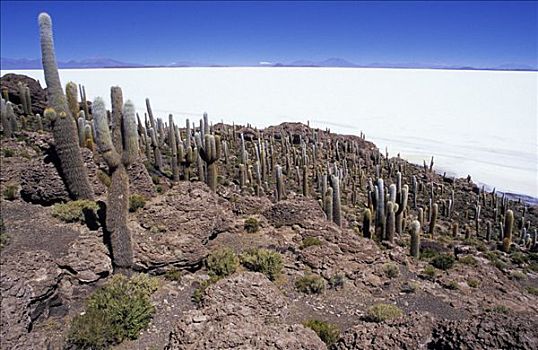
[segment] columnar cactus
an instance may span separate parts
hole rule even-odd
[[[437,220],[438,214],[438,204],[436,203],[435,202],[432,206],[431,217],[429,225],[429,232],[431,235],[433,237]]]
[[[47,90],[49,104],[55,111],[56,118],[52,119],[53,131],[55,142],[56,151],[60,160],[64,180],[71,196],[76,199],[93,199],[94,195],[80,151],[77,132],[75,122],[67,105],[67,101],[62,89],[58,71],[54,49],[51,18],[47,13],[40,13],[39,19],[42,59]]]
[[[387,208],[386,229],[385,240],[386,240],[392,243],[394,240],[395,231],[396,227],[395,222],[395,212],[398,208],[398,205],[393,202],[389,201],[387,204]]]
[[[115,148],[120,155],[122,154],[122,116],[123,100],[123,96],[121,88],[117,86],[113,86],[115,87],[111,87],[111,121],[112,141]],[[78,107],[78,101],[77,103],[77,109]],[[74,91],[76,92],[76,88]]]
[[[15,116],[11,103],[3,99],[1,99],[1,112],[0,114],[1,122],[3,130],[3,136],[6,138],[11,138],[13,133],[12,124],[12,123],[11,119],[16,117]]]
[[[408,195],[408,186],[404,185],[401,189],[400,195],[399,196],[398,209],[396,213],[396,232],[401,235],[403,231],[402,227],[403,217],[405,213],[406,207],[407,209]]]
[[[302,190],[304,198],[309,196],[308,172],[308,166],[306,165],[303,166],[302,179]]]
[[[414,220],[411,224],[411,241],[410,252],[411,256],[416,257],[414,258],[419,258],[420,254],[420,239],[421,225],[419,221],[418,220]]]
[[[217,186],[218,168],[216,162],[220,157],[221,150],[220,141],[220,137],[207,134],[206,133],[205,138],[204,146],[199,149],[200,155],[202,159],[206,162],[207,166],[207,183],[212,191],[216,191]]]
[[[171,154],[170,160],[172,169],[172,178],[174,182],[180,181],[179,180],[178,155],[178,150],[176,140],[176,134],[172,114],[169,114],[169,143]]]
[[[379,178],[377,182],[377,190],[375,195],[376,201],[376,232],[379,239],[383,239],[384,234],[385,230],[385,198],[384,183],[382,178]]]
[[[325,194],[325,198],[324,207],[327,218],[327,220],[332,221],[333,221],[333,208],[334,210],[333,203],[333,189],[332,187],[328,187],[326,192]]]
[[[109,168],[111,175],[111,184],[108,195],[106,213],[106,230],[110,233],[113,262],[116,272],[129,275],[133,261],[133,252],[130,232],[127,225],[127,219],[129,204],[129,179],[125,168],[134,161],[138,155],[138,138],[134,105],[128,100],[123,107],[123,113],[120,113],[123,128],[122,139],[122,153],[118,152],[113,143],[108,124],[104,102],[101,98],[96,98],[92,106],[98,149]]]
[[[69,109],[73,118],[77,118],[79,112],[78,93],[76,84],[72,82],[68,82],[66,86],[66,97]]]
[[[509,252],[512,242],[512,233],[514,220],[514,216],[513,211],[509,209],[509,210],[506,211],[504,223],[504,228],[503,251],[505,252]]]
[[[366,238],[371,238],[371,231],[372,215],[370,209],[369,210],[368,208],[364,210],[363,217],[363,236]]]
[[[331,183],[333,190],[333,221],[334,221],[336,225],[341,226],[341,199],[340,184],[340,180],[338,176],[332,174],[331,179]]]
[[[282,166],[278,165],[277,164],[275,173],[276,177],[276,200],[277,202],[284,199],[285,194],[284,187],[282,171]]]

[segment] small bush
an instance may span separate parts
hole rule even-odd
[[[159,176],[155,175],[152,175],[151,178],[154,185],[159,185],[161,181]]]
[[[400,286],[400,291],[404,293],[415,293],[419,286],[418,283],[417,283],[413,281],[410,281],[405,283]]]
[[[316,237],[307,237],[303,239],[300,248],[303,249],[313,246],[321,246],[322,243],[320,239]]]
[[[528,288],[527,286],[527,292],[533,295],[538,296],[538,288],[536,287],[529,286]]]
[[[109,175],[104,171],[100,169],[97,172],[97,177],[100,182],[106,187],[109,188],[111,184],[111,179]]]
[[[270,280],[274,281],[276,277],[280,274],[283,267],[283,261],[282,257],[279,253],[269,250],[261,248],[247,251],[241,255],[240,259],[242,264],[248,269],[252,271],[260,272],[266,275]]]
[[[437,268],[441,270],[447,270],[451,268],[454,264],[455,261],[454,256],[447,254],[441,254],[437,256],[431,261],[431,264],[436,268]]]
[[[254,233],[258,231],[259,229],[259,222],[256,218],[252,217],[250,217],[245,220],[244,227],[245,231],[249,233]]]
[[[213,275],[206,280],[202,281],[198,287],[193,291],[192,300],[194,303],[199,304],[202,302],[205,290],[211,285],[215,283],[219,280],[220,280],[220,277]]]
[[[146,203],[146,198],[143,196],[136,194],[134,194],[129,197],[129,211],[131,212],[135,212],[139,209],[144,208],[144,207]]]
[[[400,270],[399,272],[399,268],[396,264],[390,263],[388,263],[383,266],[383,271],[386,277],[391,278],[391,279],[399,276]]]
[[[504,305],[496,305],[489,311],[496,313],[503,314],[507,314],[510,310],[509,308]]]
[[[298,291],[308,294],[319,294],[323,292],[325,288],[325,281],[322,277],[317,275],[311,274],[300,278],[296,281],[295,285]]]
[[[174,268],[173,269],[167,270],[164,275],[165,280],[174,281],[180,282],[183,274],[181,270]]]
[[[526,274],[522,273],[524,272],[517,271],[515,271],[511,273],[511,278],[514,280],[523,280],[527,278]]]
[[[163,187],[161,185],[157,185],[156,188],[155,187],[157,193],[162,194],[164,191]]]
[[[234,273],[239,265],[239,259],[233,251],[229,248],[220,248],[209,255],[206,260],[206,265],[210,273],[211,274],[220,277],[224,277]]]
[[[520,265],[527,263],[529,260],[527,256],[523,253],[519,252],[515,252],[510,255],[511,262],[515,264]]]
[[[451,290],[458,290],[459,288],[459,284],[455,281],[450,281],[444,285],[445,288]]]
[[[6,246],[9,240],[9,237],[5,229],[3,218],[0,215],[0,250]]]
[[[393,319],[401,317],[403,315],[403,311],[395,305],[389,304],[385,304],[379,303],[381,304],[376,304],[369,308],[367,314],[367,319],[374,322],[382,322]]]
[[[436,251],[432,249],[421,249],[420,252],[420,259],[423,260],[429,260],[439,255],[440,254]]]
[[[3,194],[4,199],[9,200],[14,200],[18,198],[18,185],[14,184],[7,184],[4,189]]]
[[[334,274],[329,280],[329,284],[330,288],[337,290],[341,288],[343,288],[345,281],[344,275],[342,274]]]
[[[59,218],[61,220],[68,223],[80,221],[81,222],[85,222],[85,217],[90,214],[96,216],[99,208],[96,202],[88,200],[77,200],[62,204],[58,204],[54,205],[52,209],[52,213],[53,217]]]
[[[318,320],[309,320],[303,323],[304,326],[309,328],[316,332],[320,339],[329,347],[336,342],[339,337],[340,333],[339,329],[336,325],[326,322]]]
[[[538,262],[534,262],[534,261],[530,263],[526,268],[527,270],[535,272],[538,272]]]
[[[423,272],[423,276],[427,279],[432,280],[434,280],[437,274],[437,272],[433,266],[429,265],[428,265],[424,268]]]
[[[472,256],[470,254],[459,259],[458,261],[463,264],[466,265],[474,267],[477,267],[478,265],[478,261]]]
[[[140,331],[148,326],[154,312],[154,307],[151,303],[150,296],[157,288],[157,281],[144,275],[139,275],[129,279],[121,275],[117,275],[112,277],[106,285],[96,291],[89,299],[85,313],[74,318],[68,333],[68,344],[79,349],[106,349],[113,345],[121,343],[124,339],[136,339]]]
[[[479,285],[479,281],[477,279],[471,278],[467,280],[467,283],[469,287],[473,288],[477,288]]]
[[[14,150],[10,148],[5,148],[2,150],[3,152],[4,157],[9,158],[9,157],[13,157],[15,154]]]

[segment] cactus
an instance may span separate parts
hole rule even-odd
[[[282,167],[279,165],[277,165],[275,175],[276,173],[276,200],[277,202],[284,199],[285,194],[284,187],[282,171]]]
[[[435,227],[437,221],[438,211],[438,204],[436,203],[435,202],[432,206],[431,217],[429,225],[429,232],[433,238]]]
[[[377,182],[377,191],[375,192],[376,202],[377,207],[376,210],[376,232],[379,239],[382,240],[384,235],[385,229],[385,198],[384,183],[382,178],[379,178]]]
[[[77,132],[75,122],[68,107],[66,97],[64,96],[60,80],[55,56],[52,32],[52,25],[50,16],[44,12],[39,15],[39,21],[41,45],[43,67],[47,87],[48,101],[55,113],[49,113],[52,117],[53,131],[56,147],[56,151],[60,160],[64,180],[71,196],[75,199],[93,199],[94,195],[80,151]]]
[[[503,251],[505,252],[509,252],[512,242],[512,233],[514,220],[514,216],[513,211],[509,209],[509,210],[506,211],[505,215],[504,224],[504,228]]]
[[[395,212],[398,208],[398,205],[391,201],[390,200],[387,204],[387,208],[386,229],[385,240],[386,240],[392,243],[394,240],[395,231],[396,227],[395,222]]]
[[[371,238],[371,229],[372,215],[370,209],[369,210],[368,208],[364,210],[363,217],[363,236],[366,238]]]
[[[111,125],[112,141],[114,146],[116,150],[121,156],[122,152],[122,119],[123,97],[121,87],[115,86],[111,88]],[[78,102],[77,105],[78,108]]]
[[[452,225],[452,235],[455,239],[458,236],[459,232],[459,224],[456,222],[455,221]]]
[[[325,194],[325,198],[324,207],[327,218],[327,220],[332,221],[333,221],[333,189],[332,187],[328,187],[326,192]]]
[[[340,182],[339,177],[335,175],[331,175],[331,185],[333,189],[333,221],[334,221],[336,225],[341,226],[341,201]]]
[[[15,117],[11,103],[6,101],[3,99],[1,99],[1,110],[0,108],[1,113],[0,114],[1,122],[3,130],[3,136],[6,138],[11,138],[13,133],[12,124],[11,119]]]
[[[170,161],[172,169],[172,180],[175,182],[179,181],[179,177],[178,156],[178,150],[176,140],[176,132],[173,120],[172,114],[169,114],[169,145],[171,153]]]
[[[66,97],[69,109],[73,118],[77,118],[79,114],[78,92],[77,86],[76,84],[72,82],[68,82],[66,86]]]
[[[94,125],[96,133],[96,140],[99,151],[109,168],[111,175],[111,184],[108,195],[106,213],[106,229],[110,234],[111,239],[112,257],[116,272],[129,275],[133,261],[133,253],[131,241],[131,235],[127,225],[127,219],[129,203],[129,182],[126,167],[138,157],[138,138],[134,105],[128,100],[123,107],[123,113],[119,113],[123,130],[122,137],[122,154],[118,152],[114,146],[108,124],[104,103],[101,98],[96,98],[93,104]]]
[[[401,192],[399,196],[398,207],[398,209],[396,213],[396,231],[398,234],[402,234],[403,230],[402,228],[403,216],[407,207],[408,198],[408,194],[409,190],[407,185],[405,185],[401,188]]]
[[[302,190],[304,198],[309,196],[308,172],[308,168],[307,165],[305,165],[303,166],[302,179]]]
[[[207,134],[206,133],[205,138],[204,146],[199,149],[200,155],[202,159],[206,162],[207,166],[207,172],[208,172],[206,181],[208,185],[212,191],[216,191],[217,183],[218,172],[218,168],[216,162],[220,157],[221,150],[220,141],[220,137]]]
[[[420,254],[420,239],[421,225],[419,221],[418,220],[414,220],[411,224],[411,239],[410,254],[415,258],[419,258]]]

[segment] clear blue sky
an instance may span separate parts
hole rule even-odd
[[[331,57],[340,57],[359,64],[375,62],[396,63],[454,64],[480,67],[513,63],[537,66],[537,2],[279,2],[107,2],[1,1],[1,56],[12,58],[40,58],[36,15],[45,10],[52,16],[58,57],[62,60],[105,57],[128,62],[151,64],[166,64],[177,61],[237,65],[256,64],[261,61],[286,62],[302,59],[318,61]]]

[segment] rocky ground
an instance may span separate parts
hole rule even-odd
[[[367,199],[365,191],[359,193],[356,206],[345,198],[343,227],[328,221],[316,198],[304,198],[290,185],[285,199],[275,203],[271,196],[257,196],[239,191],[235,182],[221,181],[216,193],[200,181],[181,181],[174,184],[164,176],[154,179],[140,160],[129,169],[131,191],[148,199],[143,207],[129,214],[129,225],[133,238],[135,269],[138,273],[151,274],[159,280],[159,288],[151,297],[156,310],[148,327],[140,332],[138,339],[125,341],[114,348],[121,349],[473,349],[538,349],[538,254],[522,247],[509,254],[497,250],[497,243],[474,233],[466,240],[462,234],[452,236],[451,222],[458,222],[462,227],[473,222],[466,211],[476,200],[477,187],[465,179],[450,180],[436,174],[427,174],[434,182],[455,190],[457,200],[454,218],[440,216],[435,238],[424,236],[421,245],[422,252],[447,252],[457,257],[454,266],[446,270],[433,268],[427,256],[417,259],[409,256],[409,234],[403,234],[390,243],[364,238],[358,222]],[[55,164],[54,145],[50,133],[21,131],[13,139],[2,139],[0,159],[2,165],[0,174],[2,237],[0,290],[2,298],[0,344],[2,349],[63,349],[71,320],[83,311],[89,295],[111,278],[112,266],[107,241],[99,216],[68,224],[53,215],[54,205],[70,200]],[[242,265],[236,271],[205,288],[199,300],[193,297],[197,288],[210,278],[205,261],[208,255],[226,246],[238,254],[254,248],[265,248],[283,256],[283,270],[273,280]],[[100,173],[106,168],[97,155],[83,148],[84,159],[101,209],[106,199],[106,182]],[[339,328],[339,334],[329,347],[312,329],[302,324],[313,319],[329,323]],[[402,316],[376,323],[367,313],[371,306],[379,303],[395,305],[403,311]],[[296,282],[305,275],[319,275],[325,287],[321,293],[307,294],[297,289]],[[404,183],[410,184],[412,175],[423,175],[423,168],[406,163]],[[529,207],[525,215],[531,227],[537,227],[537,207]],[[250,230],[246,222],[253,219],[259,224],[258,230]],[[515,212],[523,212],[524,203],[513,202]],[[428,196],[418,197],[418,206],[426,206]],[[486,219],[494,214],[485,205],[482,216]],[[299,126],[287,124],[273,130],[293,129]],[[10,187],[15,188],[15,195],[5,195]],[[446,188],[438,197],[449,198]],[[408,216],[416,216],[416,211],[411,209]]]

